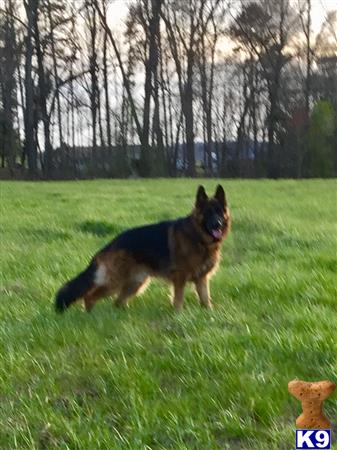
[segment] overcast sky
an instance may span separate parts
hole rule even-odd
[[[336,10],[337,6],[337,0],[312,0],[312,29],[315,34],[319,32],[320,28],[325,17],[328,11],[332,10]],[[111,0],[111,5],[109,11],[109,22],[111,26],[116,26],[124,20],[127,10],[127,5],[133,0]],[[299,0],[292,0],[295,4]]]

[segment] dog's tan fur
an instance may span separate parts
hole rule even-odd
[[[196,206],[189,217],[185,218],[182,226],[176,227],[174,221],[168,229],[168,245],[170,257],[170,264],[158,264],[157,268],[152,267],[136,258],[133,254],[123,249],[117,249],[113,246],[102,249],[93,259],[96,269],[93,286],[83,296],[86,311],[90,311],[99,299],[111,295],[117,295],[116,306],[126,306],[129,298],[143,291],[152,277],[159,277],[171,283],[174,291],[172,303],[177,311],[181,310],[183,306],[185,285],[189,282],[194,283],[201,305],[206,308],[212,307],[209,289],[209,279],[216,272],[220,258],[220,250],[222,242],[229,232],[230,226],[230,213],[228,207],[224,204],[222,211],[225,225],[220,239],[216,240],[206,231],[203,225],[203,213],[209,202],[217,202],[216,197],[209,199],[203,189],[205,197],[201,203],[197,201]]]
[[[172,283],[174,288],[173,304],[177,311],[183,308],[183,296],[186,283],[191,281],[195,284],[200,303],[204,307],[211,309],[212,305],[209,290],[209,279],[216,272],[220,259],[220,249],[222,241],[215,242],[205,233],[200,225],[203,216],[195,208],[192,214],[193,225],[203,241],[197,243],[189,241],[181,230],[174,230],[173,226],[169,231],[169,247],[175,267],[166,272],[153,271],[145,265],[139,264],[133,257],[123,250],[106,252],[97,255],[95,259],[98,267],[104,266],[106,270],[107,283],[105,287],[94,287],[84,298],[86,310],[90,311],[97,300],[108,295],[117,295],[116,306],[126,306],[130,297],[144,292],[149,282],[151,277],[160,277]],[[225,219],[229,224],[230,220],[229,208],[225,209]],[[229,225],[223,237],[227,236],[229,229]]]

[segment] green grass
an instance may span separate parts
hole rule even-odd
[[[176,315],[169,304],[167,285],[155,281],[142,297],[133,300],[128,311],[115,310],[109,298],[98,303],[91,314],[84,313],[80,306],[73,306],[64,316],[57,316],[53,309],[53,295],[63,282],[83,269],[93,254],[119,232],[128,227],[183,215],[191,210],[198,180],[103,181],[31,183],[1,182],[1,247],[0,358],[0,449],[250,449],[294,449],[294,421],[300,412],[300,404],[287,393],[287,383],[296,377],[307,380],[336,379],[337,368],[336,233],[337,210],[335,181],[224,181],[233,216],[232,233],[224,245],[221,265],[211,284],[211,291],[215,309],[211,312],[200,309],[192,289],[187,291],[184,313]],[[337,423],[337,394],[326,402],[326,413]],[[214,191],[216,182],[208,180],[204,184]]]

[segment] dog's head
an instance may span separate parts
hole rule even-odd
[[[204,187],[200,185],[197,191],[195,207],[193,214],[194,217],[202,231],[214,241],[221,241],[226,236],[229,231],[230,223],[230,216],[225,194],[224,190],[221,185],[218,185],[214,196],[210,198],[207,195]]]

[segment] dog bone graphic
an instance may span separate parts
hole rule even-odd
[[[294,380],[288,383],[288,389],[291,394],[301,402],[302,406],[302,413],[296,420],[296,427],[302,429],[326,429],[331,428],[331,423],[325,416],[323,412],[323,403],[334,391],[336,387],[335,383],[329,381],[309,382],[298,380]]]

